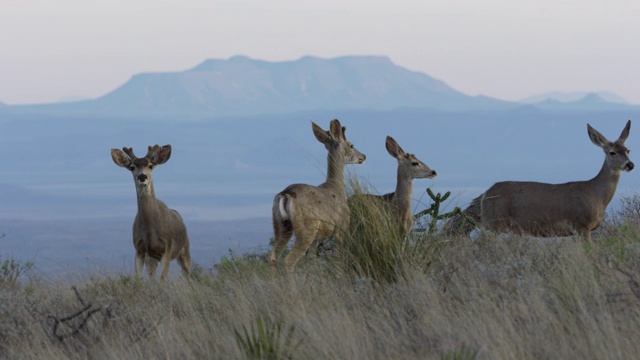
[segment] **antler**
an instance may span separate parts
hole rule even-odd
[[[151,160],[160,148],[160,146],[158,145],[153,145],[155,146],[150,146],[148,147],[148,151],[144,158]],[[139,158],[134,154],[134,153],[132,148],[124,147],[123,146],[123,151],[127,154],[132,161]]]
[[[148,146],[148,151],[145,157],[146,158],[150,160],[152,159],[152,158],[157,152],[160,148],[160,146],[156,144],[157,145],[152,146]]]
[[[133,150],[132,148],[124,147],[123,148],[123,152],[124,152],[128,155],[131,160],[137,159],[138,158],[134,155]]]

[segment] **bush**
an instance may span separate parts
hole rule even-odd
[[[23,263],[11,257],[12,258],[7,258],[0,262],[0,287],[13,287],[17,284],[19,277],[25,276],[33,270],[34,264],[32,261],[27,261]]]

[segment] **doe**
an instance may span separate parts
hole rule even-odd
[[[571,182],[560,184],[551,184],[535,182],[505,181],[496,183],[471,203],[464,213],[476,222],[484,229],[496,232],[504,232],[508,231],[518,234],[526,234],[542,237],[567,236],[577,235],[587,242],[591,242],[591,232],[599,227],[604,217],[606,209],[614,195],[622,171],[632,171],[635,165],[629,160],[629,151],[625,145],[630,129],[631,123],[629,119],[617,141],[611,142],[587,123],[588,135],[593,144],[603,149],[605,156],[605,160],[599,173],[592,180]],[[466,232],[474,226],[463,226],[464,216],[458,215],[447,226],[448,230],[455,232],[461,229]]]
[[[389,154],[396,159],[398,163],[397,172],[397,181],[395,191],[384,195],[375,195],[367,194],[361,199],[374,200],[371,202],[367,200],[367,204],[388,207],[391,212],[394,226],[397,226],[401,238],[405,238],[410,232],[414,222],[414,218],[411,207],[411,202],[413,190],[413,179],[427,178],[431,179],[436,177],[437,173],[427,165],[417,158],[414,154],[406,153],[400,146],[391,136],[386,136],[385,146]],[[352,201],[353,197],[348,200]]]
[[[278,259],[294,234],[296,239],[292,249],[285,259],[285,268],[288,274],[293,271],[297,263],[314,241],[328,238],[333,235],[341,244],[345,233],[349,227],[349,210],[344,189],[344,165],[349,164],[362,164],[367,157],[360,152],[345,138],[346,127],[342,127],[339,120],[335,119],[330,122],[329,132],[324,130],[312,122],[312,130],[317,140],[324,145],[328,151],[326,181],[318,186],[302,184],[291,184],[275,196],[272,209],[275,243],[269,258],[270,266],[275,267]]]

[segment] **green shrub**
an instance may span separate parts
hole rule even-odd
[[[457,349],[457,350],[444,353],[441,353],[440,358],[442,360],[474,360],[478,358],[480,353],[480,349],[474,349],[465,345],[464,345]]]
[[[293,358],[293,354],[300,345],[301,341],[294,345],[293,340],[295,333],[295,326],[291,325],[284,333],[284,326],[282,322],[273,322],[267,318],[257,317],[254,324],[252,324],[248,330],[243,324],[242,329],[242,333],[234,329],[236,341],[239,347],[243,352],[247,359],[267,359],[271,360],[282,359],[289,359]]]
[[[13,258],[7,258],[0,262],[0,286],[9,286],[11,287],[16,285],[19,278],[26,275],[33,270],[34,264],[32,261],[27,261],[23,263]]]
[[[415,218],[418,231],[430,235],[441,233],[442,231],[449,232],[453,231],[458,232],[457,227],[468,227],[470,224],[473,228],[477,225],[476,221],[466,214],[461,208],[456,206],[451,211],[443,212],[441,208],[442,204],[450,197],[451,193],[448,191],[443,195],[439,193],[434,194],[430,187],[425,190],[432,202],[429,207],[415,214]],[[445,227],[441,226],[443,220],[447,220]],[[450,227],[452,226],[457,228],[455,229]],[[446,230],[447,224],[449,228]]]

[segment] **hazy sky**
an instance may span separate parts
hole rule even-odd
[[[612,91],[634,103],[640,103],[640,0],[624,0],[494,0],[352,1],[196,0],[0,0],[0,101],[10,104],[51,102],[70,97],[98,97],[118,87],[136,73],[186,70],[209,58],[226,58],[239,54],[270,61],[295,60],[307,54],[327,58],[345,55],[387,55],[397,65],[429,74],[470,95],[480,94],[511,100],[549,91]]]

